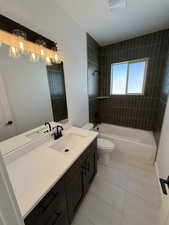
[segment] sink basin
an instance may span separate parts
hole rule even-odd
[[[80,144],[83,143],[83,142],[86,137],[86,136],[79,135],[74,133],[68,133],[70,134],[65,134],[64,136],[59,139],[52,145],[49,147],[57,151],[64,153],[68,153],[72,151],[77,149]]]

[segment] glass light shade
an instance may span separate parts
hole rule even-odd
[[[24,43],[21,41],[19,41],[19,47],[21,52],[23,53],[25,49]]]
[[[50,48],[49,49],[43,41],[42,41],[35,43],[32,42],[27,40],[26,37],[26,33],[23,32],[19,30],[15,30],[12,34],[8,32],[4,31],[0,29],[0,47],[2,43],[9,46],[9,55],[16,58],[22,55],[23,54],[29,55],[30,60],[33,62],[35,62],[41,59],[42,59],[47,63],[45,64],[50,65],[54,62],[59,63],[62,61],[63,61],[59,51],[58,50],[56,46],[55,47],[54,49]]]
[[[46,57],[45,56],[45,52],[43,48],[44,47],[41,47],[40,52],[41,59],[42,58]]]
[[[46,57],[46,64],[48,65],[52,65],[51,59],[48,57]]]
[[[56,64],[59,60],[59,59],[57,52],[54,56],[54,62],[56,62]]]
[[[36,62],[40,59],[39,58],[35,53],[31,53],[30,56],[30,61],[32,62]]]
[[[18,49],[12,46],[11,46],[9,51],[9,55],[12,57],[16,58],[20,57],[20,54]]]

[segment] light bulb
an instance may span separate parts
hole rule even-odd
[[[23,53],[25,49],[24,44],[22,41],[19,41],[19,47],[22,53]]]
[[[30,56],[30,61],[33,62],[37,62],[38,61],[38,57],[35,53],[31,53]]]
[[[54,55],[54,61],[57,63],[59,59],[57,53]]]
[[[45,54],[43,48],[41,48],[40,53],[41,57],[44,57]]]
[[[15,57],[16,58],[20,56],[19,51],[18,49],[12,46],[11,45],[9,53],[11,57]]]
[[[51,59],[48,57],[46,57],[46,64],[48,65],[52,65]]]

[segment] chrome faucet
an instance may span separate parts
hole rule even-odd
[[[53,131],[52,130],[50,122],[45,122],[45,126],[49,125],[47,126],[49,126],[49,131]]]

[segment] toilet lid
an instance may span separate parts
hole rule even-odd
[[[106,139],[102,138],[98,138],[98,143],[97,141],[98,145],[98,148],[107,149],[112,149],[113,151],[114,145],[111,141],[110,141]]]

